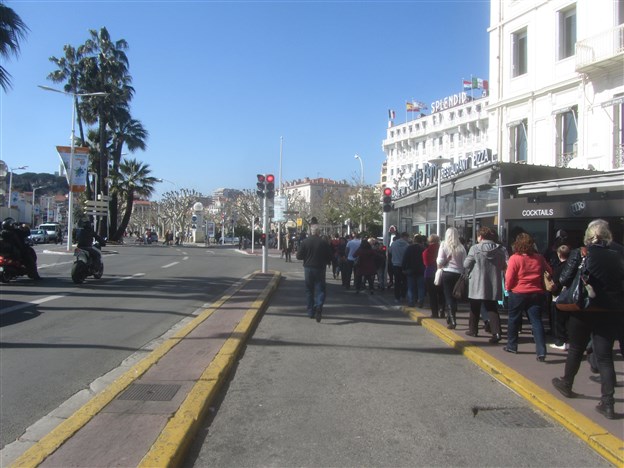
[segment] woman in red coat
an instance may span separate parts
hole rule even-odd
[[[361,288],[365,288],[365,282],[368,282],[370,295],[374,293],[374,280],[377,270],[377,256],[367,239],[363,239],[358,250],[354,253],[354,257],[358,260],[355,269],[357,274],[361,279],[355,284],[359,284]],[[356,293],[360,293],[360,288],[356,289]]]

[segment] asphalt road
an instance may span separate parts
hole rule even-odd
[[[126,358],[138,352],[182,320],[194,314],[240,278],[260,268],[259,258],[241,255],[231,248],[206,248],[147,246],[107,246],[104,250],[105,273],[101,281],[90,278],[82,285],[73,284],[69,275],[73,259],[64,246],[37,245],[40,271],[45,280],[36,283],[24,277],[0,286],[0,391],[1,447],[15,440],[32,424],[65,402],[68,398],[86,388],[96,379],[119,366]]]
[[[305,316],[302,267],[297,263],[278,265],[284,278],[248,345],[232,379],[194,442],[185,466],[205,467],[210,466],[389,467],[437,466],[610,466],[607,462],[559,425],[533,410],[526,401],[496,381],[391,305],[392,298],[378,294],[371,296],[343,290],[335,280],[329,280],[328,297],[322,322],[318,324]]]

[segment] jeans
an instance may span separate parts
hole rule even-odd
[[[425,281],[423,275],[407,274],[407,300],[408,306],[413,306],[417,303],[421,303],[424,302],[425,296]]]
[[[401,266],[393,265],[394,283],[394,292],[395,300],[399,301],[404,297],[406,297],[407,291],[407,278],[402,269]]]
[[[584,354],[591,337],[593,350],[601,378],[601,390],[602,400],[606,403],[613,403],[614,390],[616,378],[613,357],[613,351],[614,341],[618,332],[618,315],[622,312],[570,312],[568,326],[569,348],[566,360],[563,381],[572,385],[580,366]]]
[[[444,311],[445,305],[445,300],[443,292],[442,287],[434,284],[434,277],[433,276],[425,278],[427,290],[429,296],[429,300],[431,312],[432,317],[436,318],[439,317],[439,313]]]
[[[451,313],[452,313],[454,317],[457,310],[457,299],[454,298],[452,293],[455,285],[457,281],[461,275],[459,273],[448,271],[443,271],[442,282],[446,306],[448,306]]]
[[[344,263],[341,269],[342,279],[342,283],[343,287],[348,288],[350,287],[351,279],[353,273],[354,267],[354,262],[347,259]]]
[[[530,322],[532,326],[533,337],[535,341],[536,351],[537,356],[546,356],[545,335],[542,319],[542,312],[546,304],[546,293],[519,293],[509,292],[509,302],[508,335],[507,348],[513,350],[517,350],[518,342],[518,332],[521,325],[523,312],[527,313]]]
[[[315,307],[322,307],[325,301],[326,293],[326,282],[325,278],[326,270],[325,266],[321,268],[313,267],[304,267],[304,277],[306,290],[307,308],[307,314],[312,315]]]

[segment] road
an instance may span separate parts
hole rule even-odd
[[[73,395],[86,388],[96,379],[119,366],[123,361],[169,330],[177,323],[194,314],[243,276],[260,268],[259,259],[242,255],[231,248],[207,248],[148,246],[107,246],[104,250],[105,275],[100,281],[90,278],[82,285],[73,284],[69,275],[73,258],[64,246],[36,245],[41,275],[46,279],[36,283],[24,277],[0,286],[0,390],[2,397],[0,412],[2,427],[0,442],[2,447],[18,438],[26,428],[56,408]]]

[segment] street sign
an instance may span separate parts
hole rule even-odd
[[[89,201],[85,201],[84,206],[85,204],[85,209],[108,210],[109,205],[107,201],[97,201],[87,200]]]

